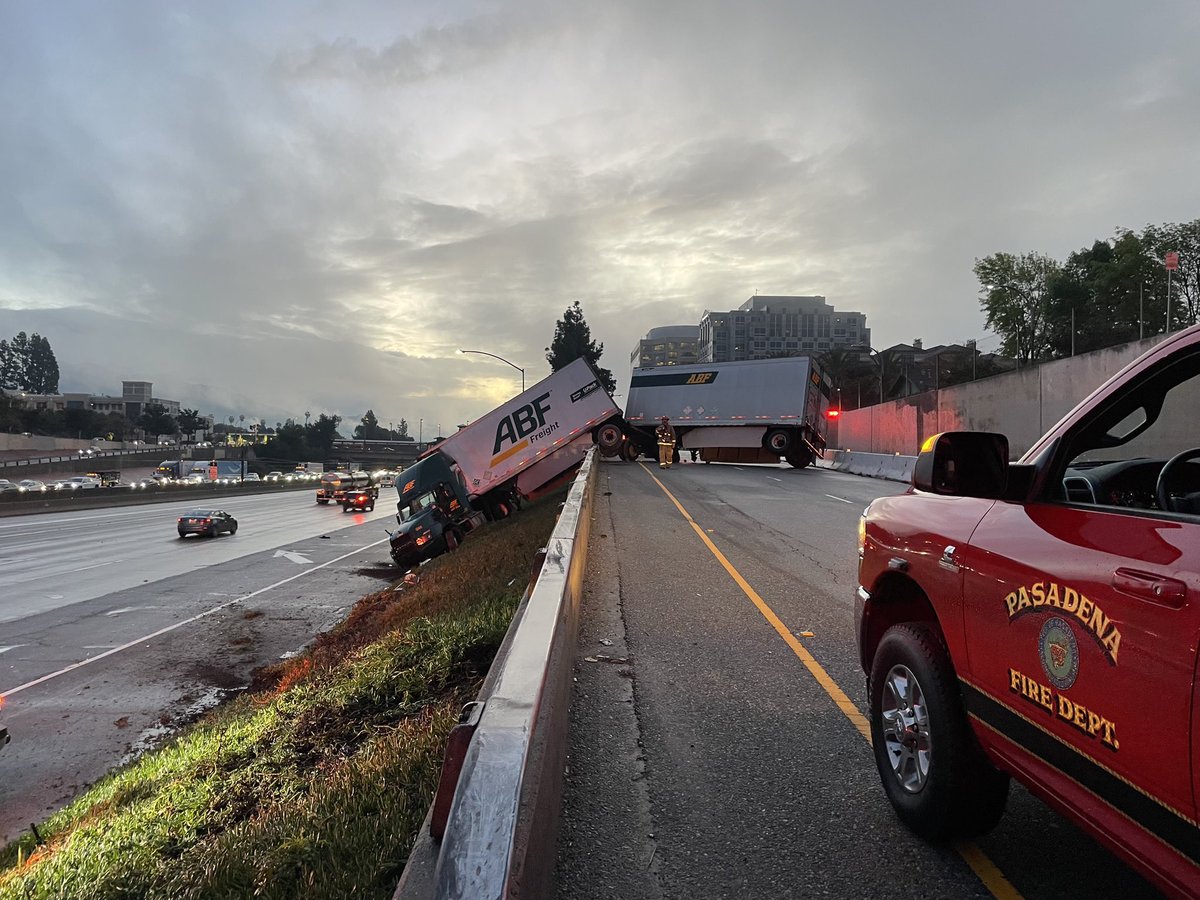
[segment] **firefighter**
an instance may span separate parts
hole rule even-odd
[[[669,417],[664,415],[661,419],[661,423],[656,430],[656,434],[659,451],[660,468],[666,469],[672,465],[676,442],[675,432],[669,421]]]

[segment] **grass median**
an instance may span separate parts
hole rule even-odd
[[[512,518],[483,529],[457,551],[422,567],[420,584],[378,591],[361,599],[341,625],[319,638],[305,655],[259,673],[255,689],[210,714],[164,746],[102,780],[32,833],[0,850],[0,900],[54,898],[370,898],[390,898],[436,787],[445,739],[463,704],[474,698],[526,586],[532,560],[552,530],[563,495],[556,493]]]

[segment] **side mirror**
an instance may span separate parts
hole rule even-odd
[[[963,496],[998,499],[1004,495],[1007,486],[1009,449],[1008,440],[1004,435],[984,432],[945,432],[931,436],[924,444],[914,466],[912,484],[917,490],[951,496]]]

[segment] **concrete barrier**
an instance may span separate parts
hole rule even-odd
[[[553,877],[574,656],[598,459],[593,448],[580,469],[548,543],[540,573],[517,613],[478,700],[484,705],[466,753],[441,845],[430,838],[427,818],[394,896],[395,900],[423,899],[545,897]]]
[[[30,494],[7,493],[0,495],[0,518],[41,513],[138,505],[151,503],[186,502],[199,506],[211,505],[216,498],[246,496],[248,492],[257,493],[295,491],[311,492],[315,497],[316,483],[301,487],[291,483],[260,482],[225,485],[218,484],[174,485],[136,490],[125,488],[100,488]]]
[[[913,466],[917,457],[894,454],[878,454],[853,451],[836,450],[826,452],[824,460],[817,463],[823,467],[853,474],[902,482],[911,482]]]

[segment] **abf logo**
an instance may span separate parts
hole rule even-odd
[[[400,493],[405,494],[412,490],[415,486],[416,481],[414,479],[407,482]]]
[[[546,392],[502,419],[497,426],[493,454],[499,454],[504,443],[517,444],[537,429],[545,425],[546,414],[550,411],[550,406],[544,402],[550,397],[550,392]]]
[[[716,372],[701,372],[699,373],[695,373],[689,376],[686,382],[688,384],[706,384],[712,381],[715,378]]]

